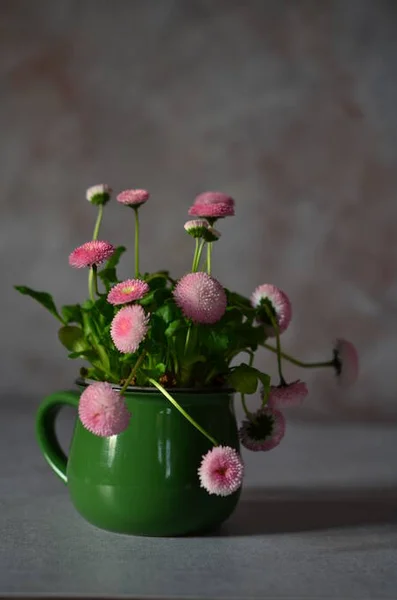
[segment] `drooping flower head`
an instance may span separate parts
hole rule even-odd
[[[355,383],[358,377],[359,371],[359,359],[357,350],[351,342],[343,339],[337,339],[333,350],[334,356],[334,365],[340,384],[344,387],[348,387]]]
[[[214,192],[208,191],[197,196],[193,204],[188,211],[189,215],[208,218],[212,221],[218,218],[222,218],[228,216],[234,216],[235,213],[234,208],[234,200],[229,196],[221,192]]]
[[[124,307],[117,313],[113,319],[111,326],[111,337],[117,349],[123,353],[135,353],[138,347],[145,337],[148,329],[148,321],[149,319],[141,305],[133,305]]]
[[[209,226],[204,235],[205,236],[203,236],[206,242],[212,242],[216,241],[221,237],[221,233],[213,227]]]
[[[114,305],[119,305],[128,303],[142,298],[150,289],[147,283],[139,279],[130,279],[119,283],[112,287],[108,294],[107,299],[108,302]]]
[[[289,384],[275,386],[271,386],[267,406],[277,408],[292,406],[300,406],[308,395],[307,384],[299,380],[297,380]]]
[[[80,419],[84,427],[94,434],[101,437],[106,437],[119,434],[129,427],[130,414],[125,403],[125,399],[106,382],[95,382],[87,387],[83,392],[80,398],[78,410]]]
[[[212,324],[220,320],[225,312],[227,304],[227,298],[223,286],[215,279],[203,271],[194,273],[189,273],[181,278],[177,284],[173,292],[176,304],[180,307],[186,317],[197,323],[206,324]]]
[[[285,419],[283,415],[279,410],[265,406],[253,414],[253,420],[247,419],[243,420],[239,432],[241,443],[248,449],[252,451],[268,451],[276,447],[285,435]]]
[[[94,205],[105,205],[110,199],[111,194],[113,190],[106,184],[98,184],[87,189],[86,193],[86,197],[89,202]]]
[[[90,241],[75,249],[69,256],[69,263],[72,267],[79,268],[97,266],[110,258],[113,254],[115,250],[114,246],[108,242],[95,240],[94,241]]]
[[[150,195],[148,191],[143,189],[129,189],[121,192],[117,195],[117,200],[119,203],[137,208],[148,200]]]
[[[286,330],[291,320],[292,313],[292,309],[290,301],[288,297],[282,290],[271,284],[263,284],[255,289],[252,295],[251,300],[252,306],[257,309],[257,321],[264,324],[267,336],[275,336],[276,332],[267,311],[270,310],[271,314],[278,324],[279,332],[282,333]]]
[[[227,496],[237,491],[241,486],[244,474],[244,466],[241,457],[235,449],[227,446],[218,446],[211,449],[203,458],[198,471],[201,487],[205,488],[208,493],[220,496]]]

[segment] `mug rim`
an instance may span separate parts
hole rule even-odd
[[[197,388],[189,388],[165,387],[164,389],[171,394],[201,394],[199,395],[219,393],[226,394],[231,394],[236,392],[235,388],[227,387]],[[153,387],[132,386],[128,386],[125,391],[127,393],[136,391],[137,392],[141,392],[157,394],[162,393],[157,388]],[[81,377],[75,378],[75,384],[80,387],[86,387],[94,383],[98,383],[99,381]],[[109,382],[113,389],[117,391],[121,390],[122,386],[120,385]]]

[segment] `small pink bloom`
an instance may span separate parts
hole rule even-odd
[[[206,217],[212,219],[220,218],[228,216],[234,216],[234,200],[229,196],[221,192],[208,191],[198,195],[189,210],[189,215],[201,217]]]
[[[281,441],[285,434],[285,429],[286,425],[284,416],[279,410],[265,406],[252,415],[253,420],[247,419],[243,421],[239,431],[241,442],[246,448],[252,451],[268,451],[276,447]]]
[[[298,380],[289,384],[276,386],[271,386],[270,392],[267,404],[266,406],[278,408],[292,406],[300,406],[308,395],[308,390],[306,384],[299,380]]]
[[[128,427],[130,419],[130,414],[125,403],[125,399],[106,382],[97,382],[88,386],[83,392],[80,398],[78,411],[80,419],[84,427],[94,434],[101,437],[107,437],[121,433]]]
[[[276,332],[267,313],[266,308],[270,309],[271,313],[278,324],[279,332],[282,333],[286,330],[291,320],[292,314],[292,309],[290,301],[288,297],[282,290],[271,284],[264,284],[256,288],[251,298],[252,306],[257,309],[257,320],[265,325],[266,336],[275,336]]]
[[[137,207],[146,202],[149,198],[149,193],[147,190],[139,189],[128,189],[130,190],[125,190],[118,194],[117,201],[122,204]]]
[[[357,350],[351,342],[343,339],[337,339],[334,348],[334,365],[340,384],[344,387],[348,387],[355,383],[359,374],[359,359]]]
[[[194,204],[189,210],[188,215],[215,219],[216,218],[222,218],[228,216],[235,216],[234,208],[224,203],[212,204],[214,205],[206,204]]]
[[[145,337],[148,329],[148,317],[141,305],[133,305],[122,308],[114,317],[111,326],[111,337],[117,349],[123,353],[135,353],[138,347]]]
[[[221,192],[211,191],[207,191],[196,196],[194,203],[194,205],[210,205],[223,204],[228,206],[234,209],[234,201],[231,197],[226,194]]]
[[[149,285],[144,281],[137,279],[130,279],[115,285],[109,292],[107,298],[108,302],[114,305],[119,305],[128,303],[142,298],[149,290]]]
[[[241,486],[244,474],[244,466],[241,457],[235,449],[227,446],[218,446],[211,449],[203,458],[198,471],[201,487],[205,488],[208,493],[220,496],[227,496],[237,491]]]
[[[180,279],[175,288],[173,293],[176,303],[182,310],[185,316],[195,322],[203,324],[212,324],[220,320],[225,312],[227,304],[226,294],[221,284],[211,276],[204,272],[198,272],[194,273],[189,273]]]
[[[69,256],[69,264],[73,267],[78,268],[91,267],[94,265],[99,265],[110,258],[113,254],[115,250],[113,245],[104,241],[93,240],[95,241],[90,241],[75,249]]]
[[[86,193],[86,197],[89,202],[95,205],[102,205],[106,204],[109,200],[112,192],[112,189],[106,184],[98,184],[87,189]]]

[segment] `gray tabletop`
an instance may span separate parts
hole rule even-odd
[[[74,510],[69,500],[66,487],[51,473],[36,447],[33,430],[34,414],[37,404],[30,399],[4,398],[2,402],[0,441],[1,456],[0,523],[0,595],[123,596],[143,598],[301,598],[376,599],[397,597],[397,486],[396,453],[397,427],[390,425],[304,423],[290,420],[288,434],[279,448],[267,454],[244,453],[248,473],[239,509],[217,534],[201,537],[162,539],[121,536],[101,531],[84,522]],[[72,411],[65,409],[60,421],[60,437],[66,445],[75,419]]]

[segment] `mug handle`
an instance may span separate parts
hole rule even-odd
[[[36,419],[36,437],[41,450],[44,457],[57,476],[66,484],[67,480],[66,467],[67,469],[67,458],[60,445],[55,430],[55,424],[58,414],[62,407],[66,405],[78,408],[79,398],[80,394],[76,391],[60,391],[47,396],[41,403],[37,412]]]

